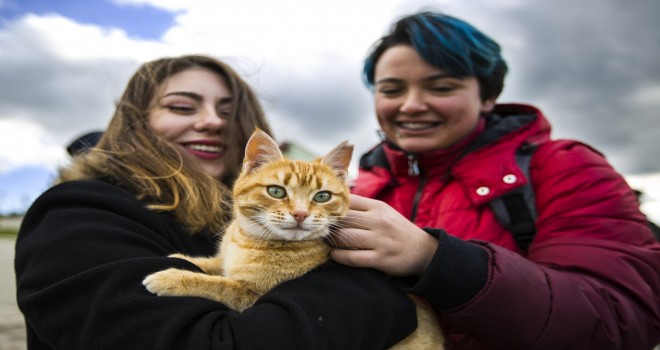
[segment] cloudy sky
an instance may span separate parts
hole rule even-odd
[[[659,178],[660,167],[660,0],[561,0],[545,1],[523,0],[446,0],[442,1],[364,0],[185,0],[0,0],[0,213],[22,211],[51,181],[57,167],[68,160],[64,147],[80,134],[105,128],[113,110],[113,104],[140,63],[163,56],[198,53],[225,59],[247,78],[260,95],[279,141],[292,141],[316,153],[323,153],[345,138],[353,142],[359,155],[377,142],[370,92],[360,83],[361,62],[371,45],[397,17],[430,7],[467,20],[499,41],[511,70],[500,102],[527,102],[539,106],[553,123],[555,137],[581,139],[603,152],[618,171],[635,178],[635,186],[643,188],[653,200],[660,200],[660,186],[642,180]]]

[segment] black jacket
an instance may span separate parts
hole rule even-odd
[[[147,210],[130,192],[101,181],[74,181],[55,186],[38,198],[25,216],[17,241],[15,262],[18,304],[26,319],[29,349],[380,349],[392,345],[412,331],[416,324],[413,304],[382,274],[371,270],[350,268],[331,262],[300,278],[280,285],[263,297],[241,315],[216,302],[196,297],[160,297],[150,294],[141,283],[148,274],[171,267],[195,270],[195,266],[179,259],[166,258],[170,254],[177,252],[189,255],[213,255],[218,241],[215,235],[200,233],[190,236],[168,215]]]

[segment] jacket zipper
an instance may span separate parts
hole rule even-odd
[[[419,166],[417,157],[414,155],[408,155],[408,174],[411,176],[420,176],[420,181],[417,189],[415,193],[413,201],[413,205],[411,214],[410,221],[414,223],[416,218],[419,204],[425,183],[426,178],[421,172]]]
[[[408,175],[412,176],[416,176],[420,175],[420,171],[417,157],[414,155],[407,155],[408,163]]]

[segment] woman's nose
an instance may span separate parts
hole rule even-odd
[[[199,131],[205,131],[216,132],[222,129],[226,122],[225,116],[220,115],[214,107],[213,109],[207,109],[198,116],[198,119],[195,124],[195,128]]]
[[[412,90],[407,93],[401,106],[400,107],[400,111],[407,114],[414,114],[425,111],[429,108],[428,107],[425,101],[424,94],[421,92]]]

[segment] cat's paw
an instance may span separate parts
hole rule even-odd
[[[142,282],[148,291],[159,296],[172,296],[181,295],[181,289],[182,285],[181,280],[181,270],[172,268],[161,271],[148,275]]]

